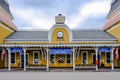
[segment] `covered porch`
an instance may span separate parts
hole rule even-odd
[[[18,66],[20,67],[22,66],[24,71],[26,71],[26,69],[31,68],[46,69],[47,71],[51,70],[49,69],[56,66],[51,66],[54,64],[51,64],[52,59],[50,58],[52,57],[50,53],[50,48],[70,48],[72,49],[72,53],[69,55],[68,56],[65,61],[66,63],[64,63],[65,65],[62,65],[61,61],[60,64],[61,65],[55,67],[57,67],[71,67],[74,72],[76,69],[87,68],[92,68],[97,71],[100,70],[103,65],[102,62],[104,62],[108,61],[108,64],[104,64],[105,67],[109,66],[109,70],[114,70],[114,67],[117,67],[117,63],[119,62],[115,62],[115,56],[114,54],[115,48],[119,48],[120,45],[118,44],[53,44],[47,45],[49,44],[40,45],[42,44],[38,45],[29,45],[25,44],[27,45],[16,44],[12,45],[14,44],[3,44],[5,45],[0,45],[1,48],[5,48],[8,53],[7,52],[8,56],[6,57],[8,57],[6,61],[8,61],[9,62],[5,65],[7,65],[8,71],[11,71],[12,67],[11,60],[11,56],[12,54],[10,50],[12,48],[22,48],[23,54],[22,52],[23,57],[23,64],[22,64],[20,59],[22,59],[21,57],[18,61],[15,61],[19,63]],[[41,55],[41,59],[42,60],[38,60],[38,59],[40,56],[35,58],[35,59],[31,60],[34,62],[32,63],[38,63],[40,64],[35,64],[35,65],[28,63],[27,62],[27,57],[30,56],[30,52],[29,54],[27,53],[31,50],[34,50],[35,51],[35,55]],[[107,54],[108,58],[109,56],[111,57],[107,60],[103,59],[103,57],[100,57],[99,59],[98,55],[103,56],[101,55],[106,55],[106,53],[102,52],[103,53],[99,53],[99,48],[102,48],[100,47],[105,48],[110,48],[110,52],[108,56]],[[53,55],[57,57],[58,58],[54,58],[58,60],[54,60],[53,58],[53,61],[60,61],[57,59],[60,59],[61,60],[67,56],[65,54],[59,55],[61,54],[56,54],[58,55]],[[36,53],[35,49],[40,51],[41,53],[42,54]],[[66,65],[67,61],[69,62],[67,63],[71,63]],[[88,56],[92,56],[93,57],[88,57]],[[20,54],[16,54],[19,55],[20,58]],[[69,66],[65,66],[67,65],[68,65]],[[94,60],[93,58],[94,56]],[[92,51],[94,52],[91,52]]]

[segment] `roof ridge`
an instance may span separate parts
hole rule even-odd
[[[20,29],[17,31],[50,31],[47,29]]]

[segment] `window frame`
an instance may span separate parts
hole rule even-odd
[[[66,54],[65,57],[65,63],[67,64],[71,64],[72,62],[71,58],[71,54]],[[70,55],[70,63],[67,63],[67,55]]]
[[[38,51],[33,51],[33,64],[40,64],[40,52]],[[34,61],[35,57],[34,56],[36,52],[38,55],[38,63],[35,63]]]
[[[10,59],[11,58],[11,63],[10,61],[11,64],[16,64],[16,57],[16,53],[11,53]],[[11,56],[13,55],[11,54],[15,54],[15,59],[14,57],[15,61],[14,63],[12,63],[12,59]]]
[[[88,64],[88,51],[82,51],[81,54],[82,54],[81,59],[81,64],[84,64],[83,61],[83,53],[86,53],[86,57],[87,63],[86,64]]]
[[[105,56],[106,60],[105,58],[106,64],[110,64],[111,64],[111,52],[105,52]],[[107,60],[107,54],[110,54],[110,62],[108,63]]]
[[[49,63],[50,64],[55,64],[56,62],[56,55],[55,54],[50,54]],[[54,63],[51,63],[51,55],[54,55]]]

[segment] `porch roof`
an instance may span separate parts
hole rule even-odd
[[[120,47],[120,44],[1,44],[0,47],[27,47],[25,48],[30,47]]]

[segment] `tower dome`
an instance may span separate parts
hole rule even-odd
[[[8,13],[10,17],[13,17],[10,10],[8,0],[0,0],[0,6],[6,13],[7,11],[7,15]]]
[[[112,28],[113,25],[119,22],[120,18],[120,0],[112,0],[111,5],[110,11],[109,12],[107,16],[107,21],[103,27],[104,30],[108,30],[108,29]]]
[[[110,11],[109,12],[107,16],[108,19],[113,18],[111,17],[115,16],[115,14],[117,14],[120,9],[120,0],[112,0],[111,5]]]
[[[0,0],[0,22],[1,22],[7,25],[6,27],[8,27],[12,29],[13,30],[17,30],[17,29],[16,25],[11,21],[14,19],[11,13],[9,6],[8,0]]]

